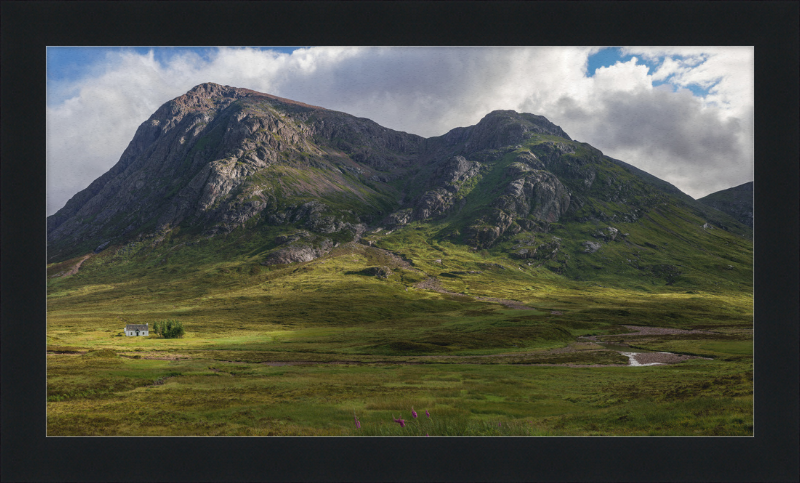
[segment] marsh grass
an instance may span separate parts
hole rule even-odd
[[[383,435],[387,436],[510,435],[571,435],[604,434],[630,435],[665,434],[741,435],[752,434],[752,373],[750,363],[696,360],[677,366],[590,368],[482,365],[469,365],[269,366],[261,364],[213,363],[197,360],[180,361],[117,359],[118,364],[104,366],[65,355],[55,355],[49,361],[48,396],[48,435],[86,434],[86,427],[103,434],[277,435]],[[363,425],[360,430],[352,426],[354,411]],[[401,429],[391,416],[406,419],[406,427]],[[420,413],[417,419],[411,418],[411,406]],[[430,421],[423,413],[430,410]]]
[[[258,265],[282,230],[266,227],[193,242],[188,234],[173,234],[154,246],[152,240],[108,249],[87,259],[75,276],[48,278],[48,435],[383,435],[390,436],[503,435],[752,435],[752,273],[748,245],[729,233],[690,229],[695,222],[665,211],[660,218],[619,228],[630,236],[597,252],[614,269],[595,270],[586,256],[567,269],[568,277],[506,257],[502,247],[480,253],[449,241],[441,226],[420,224],[386,235],[372,235],[374,243],[411,261],[409,268],[379,249],[346,243],[315,261],[284,266]],[[707,330],[716,334],[628,338],[631,346],[710,357],[670,366],[573,368],[545,364],[615,365],[626,361],[619,353],[574,344],[577,336],[627,333],[623,324]],[[187,331],[182,339],[122,336],[125,323],[151,323],[167,319],[179,320]],[[643,245],[657,226],[683,231],[694,248]],[[641,267],[679,263],[681,274],[668,286],[663,273],[629,265],[634,252]],[[434,276],[445,290],[467,295],[456,296],[415,288],[415,284]],[[475,297],[516,300],[536,310],[516,310]],[[364,275],[365,268],[385,265],[393,271],[388,280]],[[565,228],[578,240],[595,226]],[[58,274],[70,264],[48,265],[48,273]],[[406,419],[405,429],[392,421],[392,415]],[[362,424],[360,431],[353,424],[354,410]],[[726,253],[717,246],[738,243]],[[421,417],[411,418],[412,405]],[[304,365],[269,365],[300,362]]]

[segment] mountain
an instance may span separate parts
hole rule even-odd
[[[321,216],[320,205],[311,200],[325,200],[340,213],[355,209],[366,216],[392,206],[398,193],[382,181],[404,174],[424,143],[421,137],[387,130],[368,120],[251,91],[212,84],[202,84],[162,106],[141,126],[115,166],[74,197],[60,210],[48,219],[48,237],[51,259],[110,241],[177,226],[187,221],[212,233],[230,230],[263,213],[274,222],[302,217],[310,211]],[[321,229],[340,231],[344,225],[358,233],[360,220],[353,212],[346,223]],[[361,181],[381,184],[377,191]]]
[[[738,186],[716,192],[699,199],[697,201],[718,210],[728,214],[739,222],[752,228],[753,226],[753,182],[749,182]]]
[[[117,164],[48,219],[48,237],[51,260],[146,231],[159,231],[189,221],[212,233],[227,232],[260,215],[274,223],[311,217],[310,229],[323,233],[351,232],[357,238],[368,223],[374,222],[405,199],[409,177],[456,152],[470,154],[523,141],[525,133],[544,133],[568,138],[564,132],[541,116],[500,111],[489,114],[479,125],[455,129],[442,137],[427,140],[415,135],[386,129],[369,120],[253,91],[208,83],[197,86],[184,95],[162,105],[139,129]],[[461,176],[445,166],[437,172],[435,188],[418,208],[416,219],[440,212],[453,196],[436,197],[434,191],[447,186],[447,176]]]
[[[670,184],[603,153],[588,144],[574,141],[558,126],[539,115],[494,110],[473,126],[456,128],[441,136],[426,138],[385,128],[370,120],[245,89],[205,83],[164,104],[140,126],[117,164],[48,219],[48,262],[58,262],[151,238],[154,247],[165,240],[180,240],[187,246],[216,235],[259,234],[265,241],[257,251],[262,266],[311,261],[348,242],[395,248],[399,245],[377,233],[394,233],[397,241],[417,230],[425,230],[427,244],[446,243],[476,251],[489,250],[509,260],[577,280],[622,276],[637,280],[644,276],[670,284],[691,271],[704,272],[693,257],[734,258],[747,268],[747,256],[718,253],[721,240],[714,232],[725,233],[724,242],[748,253],[752,230],[729,215],[692,199]],[[722,265],[704,258],[702,263],[717,267]]]

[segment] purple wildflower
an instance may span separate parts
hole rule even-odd
[[[499,421],[498,423],[498,427],[501,427],[501,423]]]
[[[412,416],[415,418],[419,417],[418,416],[417,412],[413,409],[413,405],[412,407]]]
[[[399,423],[401,427],[405,427],[405,420],[401,419],[395,419],[393,416],[393,420],[398,423]]]
[[[360,421],[359,421],[354,412],[354,419],[355,425],[357,429],[360,429],[361,425]]]
[[[432,417],[430,415],[430,414],[427,409],[426,409],[425,413],[428,418]]]

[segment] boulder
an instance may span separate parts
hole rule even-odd
[[[393,226],[404,225],[410,223],[413,219],[413,211],[410,207],[396,212],[389,215],[385,220],[385,224]]]
[[[110,243],[110,241],[106,241],[104,242],[94,249],[94,253],[99,253],[105,249],[106,248],[107,248]]]
[[[334,246],[330,239],[324,239],[320,241],[315,245],[305,239],[302,241],[294,241],[288,246],[279,249],[269,254],[261,264],[267,266],[311,261],[329,252]]]
[[[377,266],[375,267],[370,267],[365,269],[361,271],[364,275],[373,276],[382,279],[388,279],[393,273],[389,267],[385,266]]]
[[[590,241],[585,241],[581,244],[585,247],[584,253],[593,253],[600,249],[602,245],[599,243],[594,242]]]

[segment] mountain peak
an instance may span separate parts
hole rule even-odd
[[[456,128],[440,137],[450,148],[461,143],[468,153],[485,149],[495,149],[503,146],[518,145],[535,134],[553,135],[571,141],[572,139],[561,128],[542,116],[528,113],[519,113],[513,110],[495,110],[487,114],[474,126]]]
[[[478,124],[487,123],[496,125],[507,124],[521,124],[525,130],[542,134],[550,134],[570,140],[572,139],[558,126],[553,123],[543,116],[527,113],[519,113],[513,110],[494,110],[485,116]]]
[[[205,100],[213,98],[230,98],[237,99],[245,97],[255,97],[266,98],[286,104],[319,110],[325,108],[304,103],[281,97],[244,88],[240,88],[209,82],[205,82],[194,87],[181,96],[175,99],[178,102],[182,101],[196,104],[200,100]]]
[[[207,82],[195,86],[184,94],[184,96],[192,96],[209,97],[222,96],[229,97],[235,94],[241,90],[227,85],[222,85],[211,82]]]

